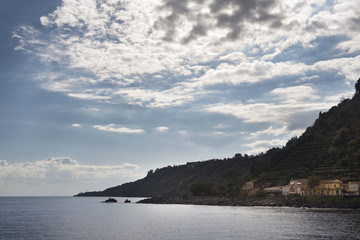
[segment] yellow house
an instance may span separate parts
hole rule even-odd
[[[308,180],[306,179],[297,179],[299,180],[294,180],[290,181],[289,188],[289,194],[296,194],[304,196],[315,196],[313,195],[322,196],[339,196],[343,195],[342,190],[344,185],[343,182],[337,179],[327,180],[320,180],[319,185],[313,188],[311,188],[308,184]]]
[[[342,195],[343,183],[343,182],[337,179],[333,179],[331,180],[320,180],[319,186],[315,187],[314,195],[331,196],[338,196]]]

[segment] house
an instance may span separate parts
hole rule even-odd
[[[287,196],[289,195],[290,189],[290,185],[285,185],[287,186],[283,186],[282,191],[282,195]]]
[[[295,180],[291,180],[289,186],[289,190],[288,194],[291,195],[297,194],[298,195],[305,195],[304,191],[308,188],[308,180],[306,179],[297,179]]]
[[[335,179],[331,179],[333,180],[320,180],[319,186],[315,187],[315,195],[330,196],[338,196],[342,195],[343,183],[341,180]]]
[[[313,196],[340,196],[344,195],[360,196],[360,181],[352,182],[347,183],[349,184],[344,184],[341,180],[337,179],[324,180],[320,180],[318,186],[313,187],[311,188],[308,184],[308,179],[297,179],[290,181],[289,185],[282,187],[282,195],[290,195]]]
[[[319,185],[317,186],[312,188],[306,184],[303,185],[300,192],[300,195],[305,196],[339,196],[343,195],[342,190],[344,189],[344,185],[343,182],[337,179],[332,179],[330,180],[320,180]]]
[[[350,182],[347,184],[346,185],[344,184],[346,192],[345,194],[347,195],[354,196],[360,196],[360,181],[356,181],[358,182]]]
[[[272,187],[264,188],[264,191],[270,193],[277,193],[282,194],[283,190],[284,187],[287,187],[285,186],[274,186]]]
[[[261,182],[257,180],[253,180],[245,183],[242,188],[242,194],[245,194],[252,195],[256,193],[258,191],[263,187]]]

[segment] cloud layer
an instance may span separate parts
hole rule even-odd
[[[156,1],[135,0],[131,1],[64,1],[56,11],[40,19],[42,24],[50,33],[46,39],[40,37],[41,31],[29,26],[23,26],[13,36],[20,40],[17,49],[31,52],[47,63],[56,63],[63,69],[51,78],[45,77],[42,86],[47,90],[63,92],[71,97],[89,100],[117,102],[125,102],[151,107],[178,106],[193,102],[199,97],[198,93],[204,91],[204,86],[224,84],[236,85],[263,81],[281,76],[306,76],[315,71],[335,71],[342,75],[349,81],[355,81],[359,68],[355,64],[358,60],[356,44],[359,40],[355,23],[358,15],[355,4],[347,1],[338,1],[330,5],[325,1],[289,1],[264,0],[248,1],[188,0],[179,2],[174,0]],[[307,49],[316,48],[317,38],[343,35],[343,39],[334,50],[340,51],[329,59],[317,61],[312,65],[302,62],[302,59],[274,60],[296,45]],[[69,71],[77,70],[78,76],[69,76]]]
[[[85,165],[80,164],[75,160],[68,157],[51,157],[50,159],[33,162],[27,162],[10,164],[5,160],[0,160],[0,180],[18,180],[25,179],[28,181],[34,180],[35,181],[39,180],[43,181],[62,180],[66,181],[81,180],[95,180],[109,178],[118,175],[126,175],[139,169],[139,166],[125,162],[123,165],[107,166]]]
[[[343,0],[333,1],[235,0],[83,0],[73,1],[63,0],[61,5],[54,11],[40,18],[41,28],[25,25],[18,28],[13,34],[13,39],[17,40],[16,50],[23,51],[35,57],[47,66],[47,71],[39,71],[37,78],[41,88],[85,102],[119,106],[118,111],[132,109],[137,117],[141,114],[142,120],[127,127],[123,124],[107,124],[91,123],[92,129],[108,132],[135,134],[149,134],[148,128],[155,129],[159,132],[166,132],[171,128],[188,136],[201,135],[202,119],[186,129],[175,121],[186,117],[178,117],[178,111],[191,120],[191,114],[205,114],[197,120],[220,115],[225,119],[234,118],[239,121],[234,126],[250,127],[254,124],[263,124],[252,132],[252,139],[245,139],[241,145],[253,153],[261,145],[271,146],[283,143],[290,134],[300,133],[316,116],[319,111],[324,111],[338,102],[341,96],[350,97],[349,88],[358,78],[360,54],[360,30],[358,26],[360,13],[360,2]],[[160,110],[168,111],[169,119],[158,124],[159,119],[152,119],[153,126],[147,126],[149,114],[154,118]],[[214,136],[223,138],[234,135],[234,127],[231,132],[210,129]],[[208,119],[210,125],[226,123]],[[72,127],[82,127],[84,123],[78,122]],[[87,107],[95,111],[100,112],[99,108]],[[331,81],[337,81],[335,85],[331,85]]]
[[[142,176],[138,173],[139,167],[138,165],[127,163],[120,165],[93,165],[81,164],[74,160],[68,157],[51,157],[50,159],[31,162],[9,163],[5,160],[0,160],[0,188],[2,196],[21,195],[19,196],[32,195],[72,195],[84,190],[101,190],[113,185],[112,181],[123,181],[126,179],[135,179]]]

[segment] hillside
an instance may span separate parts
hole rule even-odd
[[[315,121],[314,125],[308,128],[299,139],[295,138],[289,141],[286,147],[279,151],[279,157],[271,159],[270,169],[261,173],[261,177],[264,181],[279,184],[285,183],[292,178],[298,178],[307,177],[311,175],[316,175],[325,178],[338,178],[346,182],[360,178],[360,95],[356,94],[352,99],[345,99],[336,106],[332,107],[328,112],[319,114],[319,118]]]
[[[76,196],[170,196],[189,195],[199,190],[207,195],[238,194],[241,185],[247,180],[255,178],[263,180],[268,185],[282,185],[294,178],[303,178],[316,175],[322,178],[337,178],[346,182],[360,179],[360,78],[355,86],[356,91],[353,98],[344,100],[336,106],[332,107],[328,112],[321,113],[312,126],[307,128],[301,137],[292,139],[282,148],[274,148],[256,156],[250,156],[238,154],[231,158],[221,160],[217,159],[200,162],[194,162],[178,166],[170,166],[163,168],[149,171],[146,177],[137,181],[110,188],[103,191],[81,193]]]
[[[220,160],[215,159],[201,162],[193,162],[178,166],[170,166],[163,168],[149,171],[146,177],[131,183],[127,183],[98,192],[90,192],[78,194],[80,196],[125,196],[129,197],[136,196],[170,196],[190,194],[190,186],[194,183],[212,183],[221,184],[226,178],[227,173],[231,179],[231,175],[238,176],[248,176],[255,175],[260,172],[256,170],[256,165],[264,165],[255,157],[243,156],[237,153],[233,158]],[[240,185],[240,181],[235,183],[237,189]]]

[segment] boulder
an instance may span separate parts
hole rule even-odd
[[[110,198],[104,201],[106,203],[117,203],[117,200],[113,198]]]

